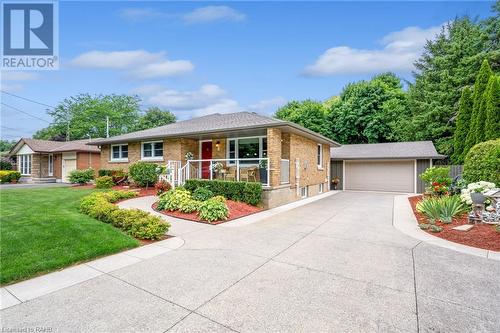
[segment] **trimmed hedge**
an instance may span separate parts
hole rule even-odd
[[[500,139],[495,139],[477,144],[470,149],[465,159],[463,176],[466,181],[470,183],[472,182],[485,181],[494,183],[498,186],[500,183]]]
[[[70,172],[69,179],[71,183],[78,183],[82,185],[83,185],[89,182],[94,179],[94,170],[91,168],[83,170],[74,170]]]
[[[96,187],[98,189],[107,189],[111,188],[115,185],[111,176],[102,176],[95,179]]]
[[[138,195],[134,192],[130,191],[110,191],[108,192],[95,192],[83,198],[80,205],[80,211],[103,222],[112,224],[112,225],[121,229],[125,232],[133,237],[141,239],[160,239],[168,230],[170,225],[159,217],[150,214],[136,209],[121,209],[112,203],[122,199],[132,198]]]
[[[20,172],[16,171],[6,170],[0,170],[0,183],[9,183],[13,181],[18,181],[21,177],[21,176]]]
[[[214,196],[222,196],[230,200],[244,202],[256,206],[262,201],[262,184],[255,182],[240,182],[216,180],[206,180],[190,179],[185,182],[184,187],[191,192],[195,192],[198,187],[204,187],[211,191]]]

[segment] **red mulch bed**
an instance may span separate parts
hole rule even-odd
[[[146,191],[146,188],[144,188],[129,186],[116,185],[111,188],[113,190],[126,190],[133,191],[137,192],[139,197],[147,196],[156,195],[157,190],[153,187],[149,187]],[[72,186],[73,188],[78,189],[95,189],[95,185],[91,184],[87,184],[89,185],[76,185]]]
[[[228,207],[229,211],[229,216],[227,220],[218,221],[212,222],[203,221],[198,217],[197,212],[189,213],[184,213],[177,211],[159,211],[157,208],[157,202],[152,205],[153,209],[165,215],[197,222],[215,225],[246,216],[262,211],[262,208],[253,206],[242,202],[238,202],[230,200],[227,200],[226,203]]]
[[[483,249],[495,251],[500,251],[500,233],[495,231],[494,226],[486,224],[481,224],[475,225],[470,231],[464,231],[452,230],[452,228],[462,225],[468,224],[467,213],[462,216],[453,219],[451,224],[444,224],[438,221],[435,224],[443,228],[442,232],[435,233],[425,230],[423,230],[434,236],[438,237],[457,243]],[[427,223],[427,220],[424,215],[416,211],[416,205],[422,198],[422,196],[415,196],[409,198],[413,211],[419,223]]]

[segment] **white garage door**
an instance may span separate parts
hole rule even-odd
[[[350,190],[385,191],[394,192],[404,192],[413,193],[415,179],[414,172],[414,161],[405,161],[394,160],[390,161],[345,161],[345,189]]]
[[[76,159],[63,159],[62,162],[62,181],[65,182],[69,182],[69,174],[72,172],[70,171],[76,170],[77,166],[77,162]]]

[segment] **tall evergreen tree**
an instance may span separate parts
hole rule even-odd
[[[470,122],[472,109],[473,105],[472,94],[470,87],[465,87],[462,92],[462,94],[459,103],[459,109],[458,114],[456,118],[456,127],[454,133],[453,140],[454,146],[454,150],[452,158],[453,162],[457,164],[462,164],[464,159],[463,152],[465,146],[465,142],[470,126]]]
[[[453,148],[453,124],[451,120],[457,113],[461,91],[464,87],[473,85],[475,77],[481,65],[482,60],[488,55],[488,34],[476,23],[467,17],[463,17],[455,20],[445,26],[441,32],[432,40],[428,41],[421,56],[415,64],[416,69],[414,73],[415,83],[410,85],[409,90],[410,119],[404,131],[404,140],[433,140],[440,153],[451,155]]]
[[[487,91],[485,95],[485,107],[486,119],[484,139],[487,140],[492,140],[500,137],[500,77],[494,76],[493,74],[490,78]]]
[[[483,103],[484,99],[483,95],[486,89],[490,77],[493,73],[487,60],[484,60],[478,74],[474,85],[473,98],[473,106],[471,118],[471,127],[467,136],[464,152],[466,155],[470,148],[476,144],[483,141],[482,133],[484,130],[485,118],[483,112],[485,104]]]

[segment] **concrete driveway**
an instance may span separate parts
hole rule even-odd
[[[88,281],[4,310],[1,314],[3,328],[47,327],[62,332],[83,331],[96,332],[141,331],[164,332],[264,332],[385,331],[500,332],[500,262],[468,255],[422,243],[399,232],[392,227],[393,195],[385,194],[344,192],[246,226],[232,227],[228,225],[210,226],[186,222],[186,228],[175,227],[186,244],[178,249],[100,276]]]

